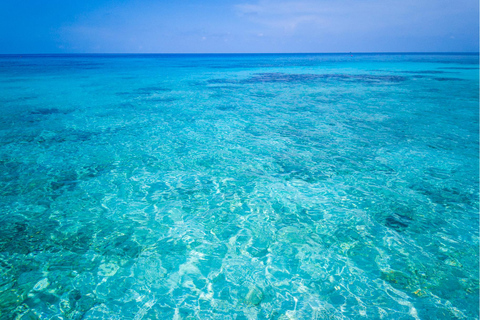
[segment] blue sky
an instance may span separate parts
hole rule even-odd
[[[159,1],[143,0],[125,0],[121,1],[93,0],[76,1],[70,0],[23,0],[1,0],[0,5],[0,53],[212,53],[323,52],[479,52],[479,0],[250,0],[206,0],[202,1],[176,0]]]

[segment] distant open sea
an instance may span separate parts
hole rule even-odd
[[[0,319],[238,319],[479,319],[479,54],[309,54],[251,55],[1,55],[0,63]]]

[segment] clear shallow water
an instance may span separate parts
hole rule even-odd
[[[211,55],[203,56],[0,56],[0,319],[466,319],[479,318],[478,120],[479,86],[478,55]]]

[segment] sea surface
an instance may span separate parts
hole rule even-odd
[[[479,58],[478,54],[305,54],[297,55],[0,55],[0,319],[7,319],[377,319],[479,319]]]

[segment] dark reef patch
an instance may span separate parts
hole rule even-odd
[[[222,106],[217,106],[216,109],[223,111],[232,111],[232,110],[236,109],[236,107],[231,105],[220,105]]]
[[[116,92],[118,93],[114,93],[118,96],[130,96],[136,94],[132,92]]]
[[[430,77],[426,75],[422,75],[416,74],[414,75],[412,75],[411,78],[415,79],[428,78]]]
[[[67,114],[68,112],[61,110],[57,108],[40,108],[30,112],[30,114],[35,115],[44,115],[61,114]]]
[[[437,70],[422,70],[420,71],[399,71],[399,73],[416,74],[437,74],[450,73],[454,73],[452,72]]]
[[[161,87],[144,87],[136,90],[136,92],[141,93],[161,92],[169,92],[172,90],[167,88]]]
[[[399,82],[407,80],[407,78],[403,76],[379,75],[368,75],[362,74],[358,75],[342,74],[296,74],[274,73],[259,73],[249,78],[240,80],[226,79],[212,79],[207,82],[211,84],[241,84],[264,83],[284,83],[307,82],[322,80],[352,81],[371,83],[384,82]]]
[[[217,85],[213,86],[208,87],[212,89],[227,90],[243,90],[243,87],[239,85]]]
[[[401,232],[405,231],[408,227],[412,220],[411,218],[406,215],[401,214],[397,213],[393,213],[393,214],[388,216],[385,220],[385,224],[386,226],[395,230],[399,232]]]
[[[437,77],[432,79],[435,79],[433,80],[440,81],[464,81],[464,79],[458,78],[451,78],[441,77]]]

